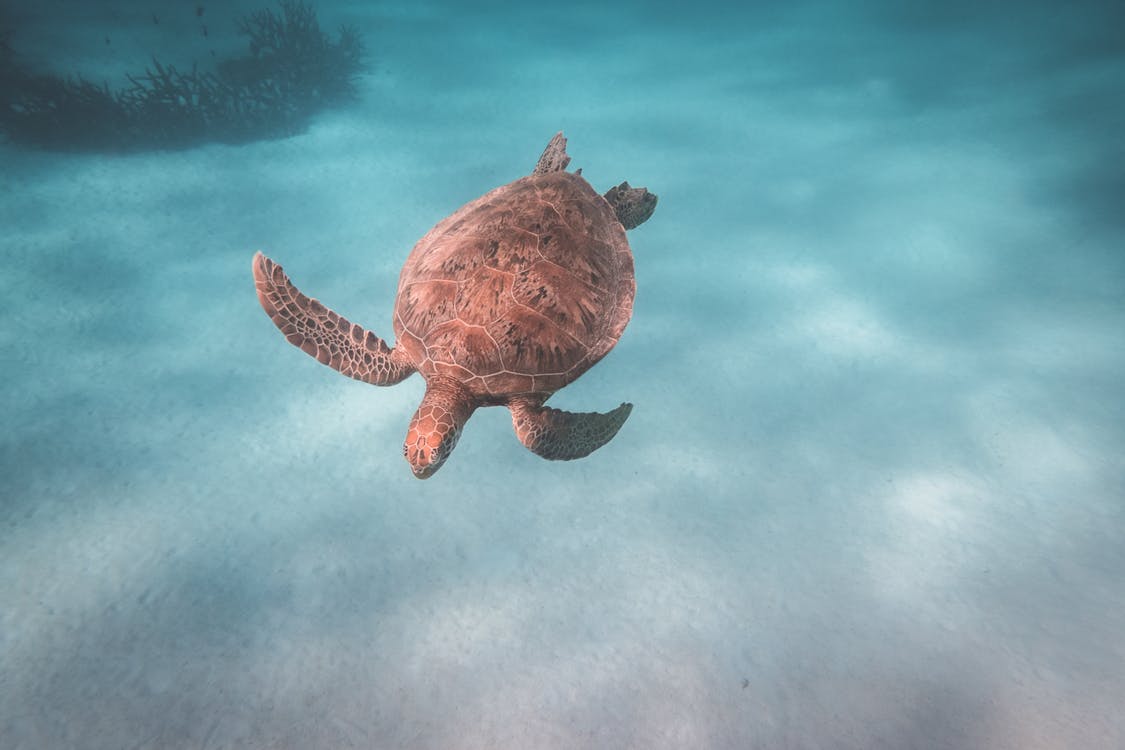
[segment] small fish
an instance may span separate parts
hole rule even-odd
[[[105,43],[107,46],[111,44],[110,39],[107,35],[105,38]]]
[[[202,27],[202,33],[204,37],[208,37],[208,30],[206,25],[204,24]]]
[[[159,20],[157,15],[154,12],[152,15],[152,19],[154,24],[157,25],[159,24]]]
[[[196,8],[196,13],[197,17],[202,17],[204,13],[204,7],[201,5],[197,5]]]

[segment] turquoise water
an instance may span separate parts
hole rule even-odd
[[[836,3],[487,5],[341,2],[317,6],[325,29],[352,23],[366,39],[374,65],[354,104],[318,115],[305,133],[287,139],[137,154],[60,153],[0,144],[0,410],[0,748],[1119,748],[1125,745],[1125,162],[1125,43],[1117,4]],[[563,129],[575,167],[601,191],[626,179],[661,196],[654,218],[631,233],[638,289],[633,319],[616,349],[550,403],[577,412],[636,406],[615,440],[580,462],[544,462],[520,446],[504,409],[479,410],[444,469],[420,483],[400,456],[404,432],[424,389],[419,377],[382,390],[337,375],[283,341],[255,300],[249,258],[261,248],[284,265],[297,284],[341,313],[389,337],[397,272],[415,240],[462,203],[530,171],[549,137]],[[154,54],[182,64],[240,48],[234,20],[261,4],[226,7],[56,1],[9,9],[13,45],[34,64],[120,83]]]

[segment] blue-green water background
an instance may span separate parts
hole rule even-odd
[[[1125,743],[1125,51],[1120,3],[818,3],[320,3],[323,26],[351,23],[366,37],[374,66],[353,106],[320,115],[306,134],[284,140],[124,156],[43,153],[0,145],[0,748],[1121,748]],[[423,382],[380,390],[339,376],[285,343],[256,304],[250,255],[261,248],[283,263],[298,285],[350,318],[388,335],[398,270],[410,247],[433,223],[479,193],[529,172],[548,137],[562,128],[582,173],[601,190],[626,178],[661,195],[656,216],[631,234],[639,288],[633,320],[615,351],[551,402],[581,412],[633,401],[635,413],[611,444],[581,462],[546,463],[519,446],[503,409],[478,411],[445,469],[426,483],[413,479],[399,449]],[[205,39],[193,3],[52,1],[15,9],[14,47],[39,66],[121,83],[154,55],[176,63],[243,49],[234,20],[260,3],[207,7]]]

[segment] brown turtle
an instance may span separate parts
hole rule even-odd
[[[466,421],[477,407],[503,405],[510,409],[517,438],[530,450],[550,460],[584,457],[610,440],[628,417],[632,404],[624,403],[609,413],[570,413],[543,406],[552,393],[578,378],[616,344],[631,316],[635,289],[633,258],[624,232],[651,217],[658,197],[625,182],[600,196],[579,174],[567,172],[566,140],[560,132],[548,144],[532,174],[489,192],[442,220],[415,245],[401,272],[394,315],[395,347],[298,291],[277,263],[257,252],[252,266],[260,304],[289,341],[346,376],[377,385],[393,385],[417,370],[427,381],[426,393],[411,422],[403,449],[416,477],[427,478],[437,471],[453,449]]]

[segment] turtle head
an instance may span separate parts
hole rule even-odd
[[[430,382],[427,387],[426,394],[410,424],[404,444],[404,456],[410,464],[414,475],[420,479],[430,478],[441,467],[456,445],[464,425],[473,410],[473,404],[469,395],[459,383]]]
[[[404,445],[404,455],[409,463],[415,476],[420,479],[429,478],[440,468],[452,451],[460,435],[461,427],[453,425],[448,416],[428,410],[419,409],[411,423]]]

